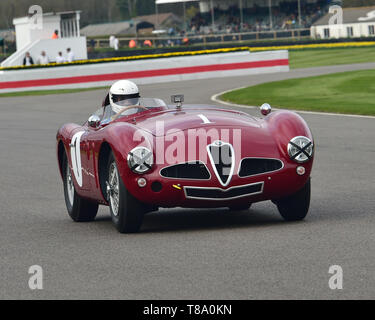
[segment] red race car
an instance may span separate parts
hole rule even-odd
[[[178,207],[203,208],[228,207],[233,210],[247,210],[252,203],[268,200],[272,200],[285,220],[301,220],[307,215],[310,202],[310,177],[314,155],[314,144],[312,135],[305,121],[295,113],[287,111],[271,112],[271,107],[265,104],[260,108],[264,118],[257,118],[242,112],[222,109],[214,106],[182,105],[183,95],[172,96],[173,106],[167,106],[161,99],[135,98],[118,102],[119,109],[114,113],[110,105],[103,106],[82,125],[67,123],[59,129],[57,135],[57,151],[59,168],[63,180],[65,200],[69,215],[75,221],[90,221],[95,218],[99,204],[109,206],[113,222],[120,232],[136,232],[140,229],[144,214],[157,210],[161,207]]]

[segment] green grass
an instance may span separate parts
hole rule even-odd
[[[290,59],[290,65],[291,69],[334,65],[347,64],[360,63],[371,62],[375,62],[375,45],[370,47],[366,47],[352,48],[354,47],[346,48],[320,49],[292,50],[289,51]]]
[[[270,103],[273,107],[285,109],[303,110],[363,115],[375,115],[375,70],[366,70],[364,71],[358,71],[341,73],[298,79],[287,80],[263,84],[234,91],[222,95],[220,99],[238,104],[258,106],[265,102]]]
[[[6,93],[2,93],[0,94],[0,98],[5,97],[34,96],[46,95],[59,94],[73,93],[80,92],[91,91],[98,90],[106,88],[110,88],[108,87],[94,87],[92,88],[86,88],[68,89],[48,90],[32,91],[16,92]]]

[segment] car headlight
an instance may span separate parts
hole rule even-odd
[[[312,158],[314,149],[314,146],[312,142],[309,138],[302,136],[297,136],[290,140],[287,150],[290,158],[295,161],[299,163],[303,163],[308,161]]]
[[[128,165],[131,170],[136,173],[140,174],[144,173],[148,171],[152,168],[153,162],[153,153],[148,148],[144,147],[136,147],[129,152],[127,159]]]

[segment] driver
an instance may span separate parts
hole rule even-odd
[[[109,104],[111,105],[112,111],[116,114],[125,106],[116,104],[120,101],[131,99],[140,98],[139,90],[136,84],[131,81],[127,80],[119,80],[112,85],[109,91]]]
[[[129,100],[129,104],[134,105],[136,100],[140,97],[139,90],[136,84],[131,81],[127,80],[119,80],[112,85],[102,104],[104,108],[103,118],[102,119],[102,123],[106,123],[110,122],[112,117],[122,110],[126,105],[126,101],[124,100]],[[125,101],[120,104],[118,103],[121,101]]]

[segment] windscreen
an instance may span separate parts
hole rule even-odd
[[[128,99],[117,102],[116,102],[115,106],[120,108],[121,109],[130,106],[142,106],[148,108],[148,109],[162,107],[166,107],[166,105],[164,101],[160,99],[152,98],[131,98],[133,99]]]
[[[127,116],[136,114],[140,112],[145,111],[144,108],[133,108],[126,110],[120,111],[127,107],[134,106],[140,106],[144,107],[148,109],[159,108],[166,108],[167,106],[163,100],[155,98],[131,98],[133,99],[128,99],[120,101],[115,104],[106,106],[105,109],[102,121],[102,123],[106,123],[111,122],[112,118],[121,111],[121,114],[119,117]]]

